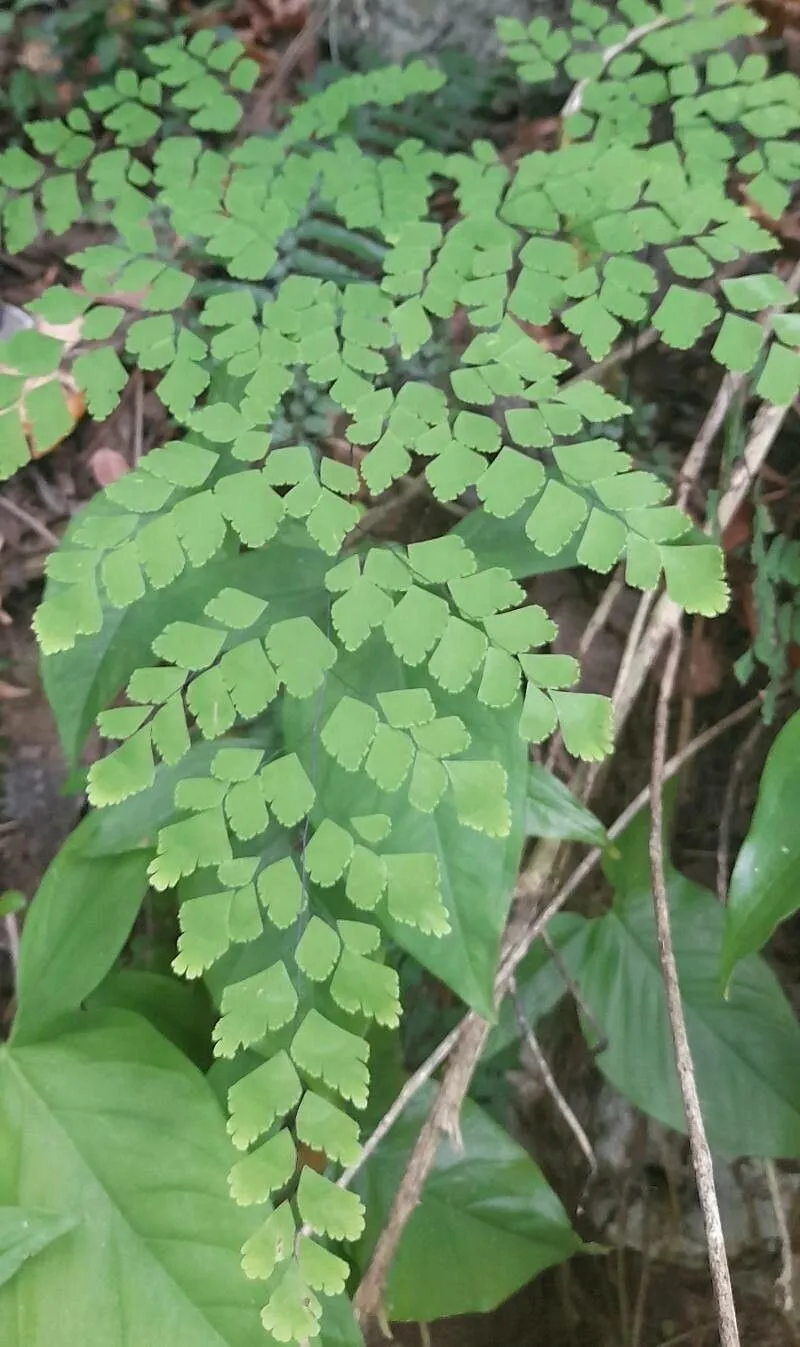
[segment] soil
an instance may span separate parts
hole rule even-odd
[[[10,624],[0,629],[0,656],[4,677],[0,687],[0,742],[2,746],[0,793],[2,820],[0,827],[0,856],[2,863],[1,888],[19,890],[31,899],[45,870],[74,825],[81,808],[81,798],[62,794],[67,774],[53,719],[39,680],[36,648],[30,627],[31,600],[27,598],[19,605],[12,605]]]
[[[675,1266],[649,1262],[637,1256],[610,1254],[604,1258],[575,1258],[559,1269],[548,1271],[490,1315],[460,1317],[431,1326],[407,1325],[393,1327],[393,1341],[401,1347],[717,1347],[718,1338],[713,1305],[705,1276],[683,1272],[677,1276]],[[744,1294],[734,1278],[741,1339],[744,1347],[796,1347],[797,1338],[779,1311],[765,1311],[760,1299]],[[380,1347],[381,1338],[372,1339],[368,1347]]]

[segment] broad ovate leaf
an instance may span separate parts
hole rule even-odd
[[[548,770],[537,764],[530,764],[528,780],[525,827],[528,836],[540,838],[552,838],[582,842],[595,847],[606,847],[608,835],[599,820],[575,798],[564,784]]]
[[[147,867],[151,852],[143,848],[98,857],[90,853],[98,832],[98,815],[90,815],[78,826],[49,867],[30,907],[21,943],[17,986],[18,1008],[12,1035],[17,1044],[39,1036],[57,1017],[76,1010],[108,973],[129,935],[147,887]]]
[[[462,1150],[443,1138],[419,1204],[406,1227],[390,1273],[385,1302],[389,1319],[427,1322],[454,1315],[491,1311],[545,1268],[564,1261],[582,1248],[561,1204],[528,1154],[476,1104],[467,1098],[461,1112]],[[406,1168],[413,1145],[433,1101],[434,1091],[430,1086],[417,1095],[355,1181],[366,1205],[367,1227],[356,1257],[364,1269]]]
[[[182,1347],[263,1347],[258,1290],[245,1279],[239,1251],[254,1223],[249,1214],[229,1200],[226,1179],[230,1158],[223,1117],[204,1078],[176,1049],[136,1015],[117,1011],[98,1011],[63,1024],[57,1037],[1,1049],[0,1069],[0,1202],[67,1216],[79,1211],[81,1222],[38,1257],[27,1262],[0,1293],[0,1341],[7,1347],[84,1347],[94,1341],[109,1347],[165,1342]]]
[[[671,868],[666,871],[672,931],[688,1035],[711,1148],[722,1154],[791,1157],[800,1155],[800,1079],[795,1066],[800,1057],[800,1028],[774,974],[760,957],[751,954],[739,962],[725,999],[720,990],[719,955],[726,915],[712,895]],[[609,1043],[596,1060],[609,1081],[643,1111],[680,1132],[685,1128],[657,947],[647,853],[647,818],[642,815],[616,844],[620,858],[606,860],[606,873],[616,892],[612,911],[591,923],[579,967],[571,969],[583,999]],[[595,1031],[587,1019],[583,1029],[591,1039]]]
[[[800,713],[795,713],[780,732],[771,749],[761,777],[757,803],[748,833],[739,852],[731,879],[725,915],[725,929],[722,950],[722,978],[728,982],[738,961],[761,949],[778,925],[800,908],[800,827]]]

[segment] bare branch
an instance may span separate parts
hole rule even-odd
[[[542,933],[551,917],[562,908],[583,882],[594,870],[603,857],[603,851],[598,848],[588,853],[563,886],[543,911],[535,914],[521,932],[517,932],[507,942],[507,948],[501,960],[498,976],[501,991],[505,994],[511,976],[534,942]],[[671,758],[664,771],[664,781],[670,779],[700,751],[733,726],[748,718],[761,703],[757,697],[696,737],[679,753]],[[635,816],[650,800],[650,787],[645,787],[631,802],[608,830],[608,837],[612,841],[624,831]]]
[[[793,1258],[791,1234],[780,1188],[779,1176],[774,1161],[766,1159],[764,1166],[768,1189],[776,1220],[779,1235],[781,1251],[781,1273],[776,1284],[776,1289],[780,1293],[782,1313],[791,1317],[795,1310],[793,1280]]]
[[[741,374],[734,375],[726,373],[719,386],[717,393],[685,460],[679,476],[676,504],[682,509],[686,508],[692,488],[701,473],[711,446],[724,423],[735,397],[744,386],[745,376]]]
[[[357,1161],[342,1173],[337,1181],[338,1186],[346,1188],[367,1161],[411,1101],[449,1056],[459,1041],[463,1020],[442,1041],[415,1072],[408,1079],[396,1098],[364,1145]]]
[[[599,73],[580,81],[573,89],[562,109],[561,117],[565,118],[579,111],[586,91],[590,84],[596,83],[614,59],[623,52],[636,44],[644,37],[673,21],[670,16],[660,15],[656,19],[630,30],[621,41],[605,49],[602,53],[602,66]]]
[[[522,1037],[532,1055],[546,1088],[556,1107],[586,1159],[592,1175],[597,1171],[597,1161],[590,1142],[580,1122],[561,1091],[534,1032],[527,1018],[514,982],[512,980],[511,989],[518,1023]]]
[[[461,1029],[458,1042],[436,1100],[418,1138],[405,1173],[395,1196],[386,1224],[377,1241],[370,1263],[354,1297],[353,1306],[359,1322],[362,1326],[381,1321],[383,1314],[383,1296],[390,1268],[403,1232],[419,1201],[425,1181],[433,1165],[443,1132],[449,1136],[454,1145],[460,1145],[459,1118],[460,1110],[490,1030],[489,1023],[477,1016],[468,1016]]]
[[[18,920],[15,912],[5,914],[3,918],[3,927],[5,935],[5,942],[12,968],[15,982],[19,963],[20,945],[20,937]]]
[[[663,849],[663,793],[669,711],[682,645],[681,628],[676,627],[660,688],[652,758],[650,856],[656,930],[670,1027],[693,1164],[705,1230],[711,1276],[717,1311],[721,1347],[740,1347],[737,1319],[713,1170],[713,1161],[706,1134],[685,1022],[671,932],[669,902],[666,886]]]

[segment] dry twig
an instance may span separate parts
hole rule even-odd
[[[59,544],[59,539],[51,530],[33,515],[4,494],[0,493],[0,507],[19,521],[25,524],[31,531],[35,533],[52,548],[57,548]]]
[[[579,1120],[561,1091],[532,1027],[528,1021],[514,981],[512,979],[511,989],[518,1023],[522,1037],[532,1055],[546,1088],[556,1107],[587,1161],[591,1175],[597,1171],[597,1160],[587,1135]]]
[[[338,1186],[346,1188],[377,1148],[411,1101],[449,1056],[458,1042],[462,1027],[461,1022],[448,1034],[417,1070],[409,1078],[362,1148],[357,1161],[342,1173],[337,1181]]]
[[[137,467],[143,455],[144,423],[144,379],[140,369],[136,373],[134,389],[134,422],[132,452],[132,467]]]
[[[692,488],[698,479],[706,460],[708,453],[728,414],[734,399],[745,383],[745,375],[726,373],[721,382],[716,395],[686,458],[680,473],[676,495],[676,504],[682,509],[686,508]]]
[[[5,941],[13,971],[15,983],[19,961],[20,945],[20,937],[18,920],[16,914],[12,912],[6,914],[3,918],[3,926],[5,934]]]
[[[561,116],[565,118],[580,111],[584,95],[588,87],[598,81],[601,75],[618,55],[636,45],[644,37],[673,21],[672,16],[660,15],[655,19],[630,30],[621,41],[605,49],[602,53],[602,66],[599,72],[582,80],[575,85],[562,109]]]
[[[446,1134],[454,1145],[460,1145],[459,1119],[461,1107],[490,1030],[489,1023],[477,1016],[467,1018],[435,1102],[422,1128],[407,1168],[393,1201],[386,1224],[377,1241],[370,1263],[354,1297],[354,1310],[361,1325],[382,1321],[383,1315],[383,1298],[387,1277],[403,1231],[418,1203],[427,1176],[433,1165],[442,1135]]]
[[[664,869],[664,826],[662,793],[664,784],[669,711],[682,645],[681,628],[676,626],[661,684],[656,718],[650,790],[651,800],[650,859],[657,938],[669,1020],[693,1166],[703,1218],[718,1321],[721,1347],[739,1347],[740,1343],[735,1307],[714,1177],[712,1157],[705,1130],[683,1010],[678,974],[671,933],[669,904]]]
[[[312,0],[305,24],[292,39],[279,59],[275,68],[268,81],[259,92],[241,124],[241,135],[263,130],[268,123],[272,106],[282,94],[287,80],[297,66],[301,65],[318,33],[325,23],[328,16],[329,0]]]
[[[776,1289],[780,1294],[782,1312],[788,1317],[793,1315],[795,1307],[793,1281],[793,1259],[791,1235],[782,1196],[780,1190],[779,1177],[774,1161],[766,1159],[764,1166],[768,1189],[776,1220],[779,1235],[781,1251],[781,1272],[776,1284]]]

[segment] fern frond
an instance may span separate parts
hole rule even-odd
[[[521,520],[531,560],[575,546],[579,563],[606,573],[623,558],[630,585],[665,588],[687,611],[716,614],[727,602],[720,550],[695,535],[658,478],[637,468],[608,431],[630,408],[544,348],[530,330],[557,320],[598,361],[629,325],[652,324],[666,345],[682,350],[713,333],[712,357],[725,369],[752,374],[758,395],[787,404],[800,387],[800,319],[788,288],[762,271],[699,289],[721,264],[775,249],[775,239],[728,190],[732,170],[763,212],[779,215],[800,163],[789,134],[800,125],[800,81],[728,49],[760,23],[744,4],[574,3],[571,29],[501,20],[498,26],[523,81],[567,81],[563,144],[507,166],[486,140],[454,153],[408,137],[381,153],[354,134],[361,112],[436,94],[444,76],[424,63],[344,77],[303,101],[276,134],[245,138],[228,153],[204,143],[202,133],[231,134],[258,70],[237,41],[217,42],[210,30],[149,49],[151,76],[121,72],[62,119],[29,124],[29,145],[0,153],[4,247],[21,250],[44,228],[60,233],[89,211],[109,225],[109,239],[71,256],[82,293],[56,287],[30,309],[52,325],[81,323],[77,345],[34,331],[0,344],[0,463],[10,474],[38,450],[63,434],[65,410],[56,375],[65,366],[100,420],[114,409],[133,365],[154,374],[173,437],[106,490],[47,563],[47,591],[35,621],[44,655],[92,645],[110,615],[192,587],[204,568],[286,546],[314,586],[276,593],[253,566],[146,633],[149,652],[127,682],[126,702],[100,714],[99,731],[118,745],[90,769],[89,798],[99,808],[151,789],[166,764],[177,782],[148,874],[155,889],[177,888],[181,903],[176,971],[208,980],[219,1005],[214,1051],[239,1071],[228,1097],[234,1201],[264,1207],[264,1221],[242,1251],[245,1273],[264,1282],[264,1327],[280,1342],[316,1336],[324,1297],[342,1291],[348,1267],[327,1245],[360,1237],[361,1201],[332,1182],[337,1165],[354,1163],[369,1086],[369,1029],[399,1022],[398,978],[382,959],[383,932],[438,967],[465,1000],[487,1009],[495,950],[481,951],[489,985],[457,964],[463,938],[444,837],[465,856],[477,840],[495,856],[499,902],[508,903],[520,846],[515,780],[529,746],[560,728],[568,752],[593,761],[611,749],[610,703],[577,691],[578,664],[548,651],[556,629],[504,566],[484,566],[458,532],[403,547],[359,545],[363,490],[377,497],[414,469],[437,502],[454,503],[473,487],[487,517]],[[321,436],[293,435],[293,402],[309,396],[335,412],[357,453],[348,464],[325,456]],[[440,377],[425,361],[448,347],[448,321],[461,310],[471,337]],[[360,267],[309,265],[308,243],[349,241]],[[445,223],[430,202],[447,183],[457,218]],[[303,1165],[304,1146],[325,1152],[324,1175]],[[136,291],[139,313],[113,301]],[[218,275],[197,277],[204,260]]]

